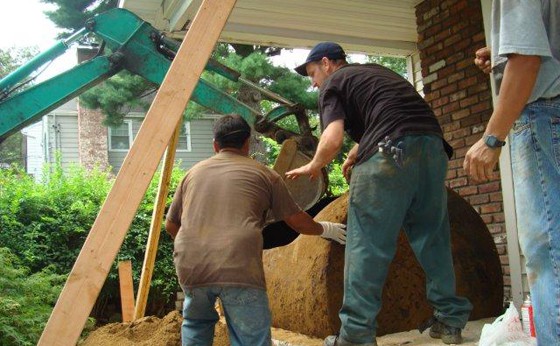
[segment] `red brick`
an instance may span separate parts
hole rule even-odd
[[[459,107],[459,102],[452,102],[454,103],[447,104],[447,105],[443,107],[443,112],[446,113],[450,113],[459,110],[460,106]]]
[[[446,180],[452,179],[456,177],[457,177],[457,171],[455,170],[448,170],[446,177]]]
[[[444,40],[444,47],[448,47],[453,45],[461,40],[461,35],[459,34],[455,34],[451,36]]]
[[[462,108],[467,107],[468,107],[477,103],[478,102],[478,98],[476,95],[467,98],[460,101],[460,105]]]
[[[445,79],[440,79],[431,83],[432,90],[436,90],[447,85],[448,85],[448,81]]]
[[[482,214],[499,212],[500,211],[502,211],[502,204],[500,203],[488,203],[490,204],[482,205],[481,208],[481,212]]]
[[[457,83],[452,83],[440,89],[441,95],[446,95],[453,92],[457,90]]]
[[[502,223],[505,222],[505,217],[503,213],[495,213],[497,214],[493,214],[492,217],[493,222],[498,222]]]
[[[455,188],[468,185],[467,184],[467,179],[465,178],[457,178],[449,181],[450,185],[451,188]]]
[[[471,112],[471,115],[468,117],[460,120],[461,127],[469,127],[473,125],[477,125],[480,124],[481,120],[480,115],[476,114],[473,114],[472,107],[470,108]],[[473,132],[471,133],[475,133],[477,132]]]
[[[460,71],[448,77],[447,81],[450,83],[460,80],[464,78],[465,74],[464,72]]]
[[[470,132],[468,128],[462,128],[448,133],[448,135],[451,135],[451,139],[457,139],[462,138],[470,134]]]
[[[475,77],[469,77],[471,78],[464,79],[458,82],[458,85],[461,90],[465,89],[470,86],[475,85],[478,81],[479,80]]]
[[[449,104],[449,97],[445,96],[446,97],[441,97],[438,99],[433,101],[432,103],[432,107],[437,108],[446,105],[448,102]]]
[[[457,120],[462,119],[467,117],[471,114],[470,109],[466,108],[453,113],[452,116],[452,120]]]
[[[470,84],[472,85],[467,90],[469,95],[477,94],[478,93],[489,90],[488,83],[484,82],[479,82],[477,78],[473,77],[470,78],[474,78],[477,82],[477,83]],[[459,87],[461,87],[461,83],[459,83]],[[464,86],[462,87],[464,88],[468,86],[468,85]]]
[[[497,192],[495,193],[491,193],[489,197],[492,202],[502,202],[503,200],[503,196],[501,192]]]
[[[471,196],[469,201],[471,204],[478,205],[484,204],[489,202],[489,196],[486,194],[479,194],[475,196]],[[492,220],[492,216],[488,215],[488,219]],[[488,222],[485,223],[489,223],[489,220]]]
[[[484,101],[476,104],[471,107],[471,111],[473,114],[485,111],[491,111],[492,109],[491,105],[489,101]]]
[[[457,168],[462,168],[463,160],[461,159],[454,159],[449,162],[448,166],[450,169]],[[463,186],[467,184],[466,178],[465,177]]]
[[[474,195],[477,193],[477,189],[476,186],[467,186],[465,187],[460,188],[456,191],[462,196],[469,196]],[[463,178],[459,178],[457,179],[461,179]]]
[[[451,132],[460,128],[461,126],[459,122],[450,122],[452,123],[447,123],[449,124],[442,125],[442,129],[444,133],[446,133]]]
[[[496,181],[488,183],[478,185],[478,186],[480,193],[488,193],[493,192],[500,191],[500,183],[499,181]]]
[[[465,90],[461,90],[459,91],[454,93],[449,96],[450,101],[456,101],[462,99],[464,99],[466,96],[466,92]]]

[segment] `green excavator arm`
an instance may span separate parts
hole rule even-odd
[[[85,91],[122,70],[126,70],[139,75],[157,85],[161,84],[179,46],[177,42],[166,38],[148,23],[125,9],[114,9],[98,15],[87,22],[85,27],[67,40],[58,43],[0,81],[0,141],[12,133],[35,121],[41,116],[63,104]],[[228,79],[246,84],[258,89],[267,97],[281,105],[268,115],[264,115],[259,111],[241,102],[201,78],[191,98],[195,102],[218,113],[225,114],[235,113],[241,115],[256,131],[281,143],[287,138],[295,138],[303,152],[313,152],[316,142],[313,137],[304,110],[298,105],[289,101],[242,78],[238,73],[215,61],[209,61],[206,70],[217,73]],[[14,87],[38,68],[61,55],[69,45],[88,33],[94,34],[103,41],[104,51],[111,52],[106,55],[99,55],[78,65],[71,69],[19,93],[13,93]],[[297,133],[279,127],[275,122],[284,117],[292,114],[296,116],[301,130]]]
[[[168,39],[160,32],[134,14],[124,9],[112,9],[87,21],[85,27],[66,40],[60,42],[4,78],[0,82],[0,142],[11,134],[36,121],[43,115],[65,103],[122,70],[128,70],[160,86],[180,45],[177,41]],[[312,135],[307,116],[304,108],[245,79],[237,72],[211,59],[205,69],[258,90],[263,97],[276,102],[279,106],[267,114],[263,114],[259,111],[241,102],[201,78],[191,97],[192,101],[221,114],[239,114],[258,132],[281,144],[286,143],[286,148],[281,151],[275,166],[282,167],[282,173],[310,161],[316,148],[317,139]],[[72,43],[77,41],[86,34],[93,34],[102,40],[100,51],[96,56],[52,78],[37,84],[21,92],[17,92],[18,86],[32,73],[64,53]],[[321,178],[305,184],[306,192],[302,192],[301,182],[285,181],[300,206],[305,209],[313,205],[326,190],[326,174]],[[280,127],[276,122],[285,117],[295,115],[299,128],[298,133]]]

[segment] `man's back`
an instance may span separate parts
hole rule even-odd
[[[326,128],[333,120],[344,119],[345,129],[354,141],[360,144],[357,164],[366,160],[378,151],[377,144],[387,136],[391,137],[393,140],[406,135],[417,134],[432,134],[442,137],[441,129],[431,108],[408,81],[393,71],[376,64],[352,64],[343,66],[332,74],[321,87],[320,94],[320,108],[322,127]]]
[[[214,284],[258,287],[265,288],[262,264],[262,230],[268,210],[272,210],[278,220],[299,211],[278,174],[249,158],[232,152],[222,151],[217,155],[194,166],[186,175],[177,190],[168,218],[182,226],[176,237],[174,259],[180,283],[185,287],[194,287]]]

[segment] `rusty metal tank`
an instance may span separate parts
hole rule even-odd
[[[338,311],[342,303],[343,285],[344,246],[316,237],[302,235],[296,238],[288,232],[291,244],[264,251],[264,263],[267,286],[273,318],[273,326],[312,336],[323,337],[338,331],[340,326]],[[457,293],[470,299],[474,307],[470,320],[501,315],[503,307],[503,279],[500,261],[494,241],[482,219],[470,205],[454,191],[448,189],[448,205],[451,227],[452,250],[456,279]],[[414,329],[432,315],[432,309],[426,300],[425,277],[402,231],[395,257],[390,267],[382,298],[382,308],[377,318],[378,325],[377,336]],[[346,223],[347,207],[347,195],[343,195],[329,204],[316,215],[315,220]],[[276,225],[274,231],[278,232],[280,226]],[[272,232],[268,230],[269,237]]]

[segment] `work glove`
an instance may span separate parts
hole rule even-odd
[[[337,223],[322,221],[318,223],[323,227],[323,232],[320,236],[327,239],[331,239],[343,245],[346,243],[346,225]]]

